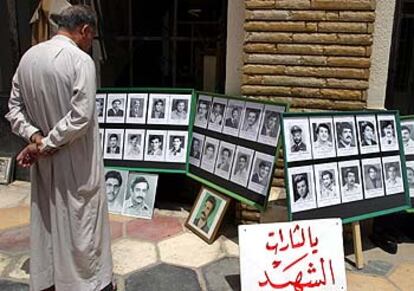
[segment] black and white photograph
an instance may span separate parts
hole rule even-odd
[[[259,130],[260,121],[263,110],[264,105],[259,103],[246,102],[244,113],[242,116],[240,132],[239,133],[239,137],[247,140],[256,141],[258,136]]]
[[[309,127],[308,118],[292,117],[290,118],[284,118],[284,131],[285,139],[284,137],[285,146],[287,157],[287,162],[306,160],[312,159],[312,158]]]
[[[144,154],[145,131],[146,130],[132,129],[126,129],[125,132],[125,147],[123,159],[126,160],[143,160]]]
[[[358,128],[360,149],[361,154],[363,154],[379,152],[380,148],[379,149],[378,135],[375,115],[357,115],[356,118]]]
[[[100,123],[104,123],[105,121],[106,103],[106,94],[96,94],[96,110],[99,124]]]
[[[206,128],[208,123],[210,110],[211,110],[212,101],[212,97],[210,96],[203,95],[199,95],[197,104],[194,122],[194,126],[202,128]]]
[[[402,141],[404,149],[405,155],[413,155],[414,153],[414,121],[412,120],[402,120],[401,123],[401,127]]]
[[[341,191],[342,203],[346,203],[363,199],[362,178],[359,160],[354,160],[350,161],[344,161],[338,163],[339,168],[340,180],[340,187]]]
[[[105,130],[105,140],[104,159],[113,159],[122,160],[123,147],[124,135],[124,129],[109,129],[109,128]]]
[[[99,130],[99,136],[101,144],[102,152],[104,152],[104,145],[105,133],[105,129],[101,128]]]
[[[123,206],[122,214],[125,215],[140,218],[148,219],[152,219],[154,208],[156,193],[158,178],[158,174],[150,174],[144,173],[130,172],[128,178],[128,188],[126,194],[125,200]]]
[[[6,184],[10,183],[11,179],[13,165],[14,165],[12,157],[8,157],[2,156],[4,157],[0,157],[0,184]]]
[[[147,124],[168,124],[168,113],[170,106],[170,100],[169,95],[163,94],[150,94],[149,97]]]
[[[355,122],[355,118],[352,116],[334,116],[334,119],[336,143],[337,156],[347,156],[358,155],[359,153],[357,141],[357,134]]]
[[[313,117],[315,118],[310,118],[311,130],[312,149],[313,153],[313,159],[328,158],[336,156],[335,145],[335,139],[333,136],[334,131],[333,128],[333,121],[331,117]]]
[[[215,175],[216,175],[227,180],[229,179],[234,157],[235,149],[235,145],[227,142],[221,141],[219,147],[218,157],[217,160],[215,168]]]
[[[128,175],[129,171],[120,170],[108,168],[105,168],[105,186],[108,204],[108,209],[110,213],[121,214],[123,208],[123,204],[125,199],[125,194],[127,189],[128,179]]]
[[[241,119],[244,111],[245,106],[245,102],[240,100],[229,100],[228,103],[227,110],[226,108],[225,120],[224,124],[223,133],[234,136],[238,136],[241,123]]]
[[[235,183],[244,187],[247,187],[248,180],[250,172],[252,165],[254,150],[241,146],[237,146],[236,149],[230,180]]]
[[[224,116],[226,109],[228,99],[224,98],[214,97],[212,103],[211,112],[210,112],[208,120],[208,129],[212,131],[221,132],[224,124]]]
[[[383,171],[385,183],[385,189],[386,195],[390,195],[404,192],[404,186],[401,167],[400,156],[388,156],[388,157],[382,157]]]
[[[213,173],[214,172],[215,164],[217,158],[219,147],[219,140],[214,138],[208,137],[206,137],[204,144],[203,152],[202,156],[201,165],[200,167],[205,170],[211,173]]]
[[[144,93],[139,93],[141,94],[135,93],[137,94],[128,94],[128,111],[126,119],[126,123],[139,124],[145,124],[146,120],[147,106],[148,94]]]
[[[167,137],[168,143],[168,147],[166,155],[166,162],[182,163],[186,163],[187,151],[187,146],[188,132],[186,131],[168,131]]]
[[[190,112],[191,104],[191,95],[170,95],[170,104],[171,104],[169,112],[169,124],[174,125],[188,125],[189,123]]]
[[[147,161],[163,161],[165,160],[165,156],[167,139],[167,131],[157,130],[147,130],[146,135],[145,149],[144,160]]]
[[[259,133],[258,142],[266,144],[272,146],[277,146],[278,140],[279,140],[281,121],[281,113],[284,112],[284,107],[280,106],[272,105],[265,105],[264,112],[261,119]]]
[[[190,147],[189,160],[190,164],[191,164],[197,167],[200,167],[200,164],[202,155],[202,151],[204,143],[205,136],[201,134],[193,132],[192,136],[191,149]]]
[[[249,178],[248,189],[249,189],[261,195],[265,196],[268,192],[269,185],[271,181],[273,174],[272,169],[273,171],[274,156],[269,155],[256,151],[254,156],[252,170]]]
[[[316,197],[314,187],[313,174],[313,170],[312,166],[304,166],[302,167],[294,167],[288,169],[289,183],[289,189],[290,197],[289,195],[291,213],[302,211],[316,208]]]
[[[317,204],[318,208],[340,204],[341,202],[339,183],[338,174],[338,166],[336,162],[331,163],[327,163],[314,165],[315,173],[315,179],[317,199]]]
[[[383,182],[382,169],[381,158],[371,158],[367,159],[361,159],[363,178],[363,186],[365,195],[365,199],[384,196],[384,189]]]
[[[407,178],[409,190],[410,197],[413,198],[414,198],[414,161],[407,161],[406,164]]]
[[[399,146],[397,134],[396,129],[396,125],[395,116],[393,115],[385,115],[379,114],[378,116],[377,114],[379,132],[380,134],[380,142],[381,150],[382,152],[389,151],[395,151],[399,150]]]
[[[106,109],[107,115],[106,113],[106,118],[105,122],[108,123],[124,123],[125,119],[125,114],[127,99],[127,95],[123,93],[122,94],[118,93],[114,93],[112,94],[108,94]]]

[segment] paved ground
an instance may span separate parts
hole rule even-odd
[[[118,290],[145,290],[163,291],[188,290],[240,290],[238,248],[236,226],[226,224],[221,231],[218,239],[210,246],[183,226],[188,213],[184,210],[156,210],[154,217],[151,221],[111,215],[112,249],[114,261],[114,269],[118,283]],[[8,186],[0,186],[0,291],[29,290],[28,284],[29,234],[29,184],[24,182],[15,182]],[[354,260],[352,253],[348,254],[346,263],[348,284],[348,290],[414,290],[414,243],[401,243],[397,255],[390,255],[371,245],[368,241],[364,241],[364,258],[367,266],[362,270],[356,270],[352,264]],[[351,239],[345,234],[346,249],[350,249]]]

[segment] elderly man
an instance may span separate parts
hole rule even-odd
[[[13,131],[30,143],[17,157],[18,164],[25,167],[31,166],[31,245],[30,272],[31,290],[41,290],[53,287],[58,291],[89,290],[111,290],[112,264],[107,200],[105,190],[104,172],[95,103],[96,79],[94,62],[86,52],[90,50],[96,26],[96,16],[88,6],[73,6],[64,10],[58,19],[59,29],[56,36],[29,49],[22,58],[14,76],[7,118],[10,122]]]

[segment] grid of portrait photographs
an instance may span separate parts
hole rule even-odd
[[[222,96],[199,93],[196,99],[196,110],[189,157],[190,166],[189,173],[201,178],[201,182],[206,181],[212,182],[219,187],[229,190],[260,205],[264,206],[267,200],[271,184],[280,133],[280,127],[281,113],[286,111],[287,104],[268,104],[250,99],[240,99]]]
[[[414,116],[401,116],[401,132],[403,147],[405,155],[406,163],[406,170],[408,186],[412,204],[414,203]]]
[[[397,112],[393,111],[369,112],[304,113],[287,113],[283,115],[283,133],[286,176],[285,179],[289,195],[290,213],[292,219],[304,219],[338,217],[349,219],[383,210],[407,206],[406,187],[404,180],[403,166],[404,158],[400,152],[400,143],[398,127],[399,117]]]
[[[151,219],[153,215],[156,192],[158,179],[158,175],[154,174],[150,174],[110,168],[105,168],[105,186],[108,203],[108,209],[110,213],[123,215],[147,219]]]

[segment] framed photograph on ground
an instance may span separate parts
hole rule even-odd
[[[363,195],[362,182],[360,164],[359,160],[353,160],[351,161],[345,161],[337,163],[339,167],[340,185],[342,203],[350,202],[364,199]]]
[[[377,157],[379,158],[375,158],[363,159],[361,160],[363,175],[364,187],[365,197],[366,199],[371,198],[377,197],[384,196],[384,189],[383,184],[382,169],[381,158]]]
[[[245,102],[240,100],[229,100],[228,105],[226,110],[224,126],[223,131],[224,134],[228,134],[234,136],[238,136],[241,123],[241,119],[244,112],[245,106]]]
[[[195,165],[193,166],[199,167],[200,165],[202,155],[202,151],[204,143],[205,136],[201,134],[193,132],[192,137],[191,147],[189,156],[189,160],[190,164]]]
[[[230,175],[230,173],[233,162],[235,150],[235,145],[227,142],[221,141],[220,144],[219,148],[218,157],[215,168],[215,175],[216,175],[227,180],[229,179]]]
[[[104,158],[107,159],[114,159],[121,160],[122,158],[123,149],[124,135],[124,129],[109,129],[109,128],[105,130],[105,141]]]
[[[230,198],[229,198],[209,189],[202,187],[198,195],[194,205],[186,222],[185,225],[197,235],[208,243],[211,244],[216,236],[227,208],[230,202]]]
[[[290,168],[288,170],[290,193],[294,194],[289,196],[291,212],[304,211],[304,210],[313,209],[317,207],[316,200],[316,194],[314,189],[313,166],[304,166],[300,167],[296,167]]]
[[[264,105],[259,103],[246,102],[245,110],[242,119],[241,123],[242,123],[239,134],[239,137],[247,140],[256,141],[259,131],[260,120]]]
[[[285,108],[281,106],[271,105],[265,105],[264,112],[262,116],[259,128],[260,128],[259,133],[258,142],[266,144],[272,146],[277,146],[278,138],[279,140],[281,122],[280,121],[281,117],[281,113],[284,112]]]
[[[168,123],[172,125],[188,125],[189,121],[191,104],[191,95],[170,95],[170,104],[171,104],[169,112],[169,119],[168,117],[169,122]]]
[[[318,208],[323,207],[339,204],[341,203],[340,191],[339,190],[338,167],[336,162],[332,163],[327,163],[314,165],[315,173],[315,179],[317,199],[317,204]]]
[[[170,100],[169,95],[163,94],[150,94],[149,97],[148,113],[147,122],[149,124],[168,124],[168,118],[169,102]]]
[[[236,149],[235,158],[231,174],[231,181],[246,188],[247,185],[253,159],[254,150],[240,146],[237,146]]]
[[[414,155],[414,121],[412,120],[402,120],[401,123],[401,130],[402,138],[404,149],[405,154],[408,155]]]
[[[310,118],[311,130],[311,139],[312,143],[313,159],[336,157],[335,144],[335,140],[333,136],[333,125],[331,117],[316,117]]]
[[[136,93],[134,94],[128,94],[128,113],[126,119],[126,123],[139,124],[145,124],[146,120],[148,94],[144,93],[140,94]]]
[[[262,153],[256,151],[253,162],[253,167],[250,176],[249,180],[248,189],[249,189],[261,195],[266,195],[267,191],[273,175],[272,171],[273,167],[273,163],[274,157],[266,154]]]
[[[106,94],[96,94],[96,110],[99,124],[100,123],[104,123],[105,121],[106,103]]]
[[[284,140],[285,142],[285,148],[287,156],[287,162],[307,160],[312,159],[309,127],[308,118],[294,117],[290,118],[285,118],[284,123],[284,133],[286,137]]]
[[[402,177],[401,162],[399,156],[388,156],[388,157],[382,157],[383,171],[385,183],[385,189],[386,195],[396,194],[399,193],[404,192],[404,185]]]
[[[355,120],[354,116],[334,116],[334,127],[335,131],[336,143],[337,156],[347,156],[358,155],[359,153],[357,142],[357,133],[355,124]]]
[[[10,183],[12,176],[12,172],[14,164],[13,162],[13,158],[12,157],[2,156],[4,157],[0,157],[0,184],[6,184]]]
[[[125,149],[123,157],[124,160],[134,160],[138,161],[143,160],[144,154],[145,131],[146,130],[134,129],[126,129],[125,132]]]
[[[168,148],[166,156],[166,162],[183,163],[187,162],[186,161],[187,151],[187,146],[188,132],[186,131],[168,131],[167,139],[168,143]]]
[[[374,153],[380,151],[377,132],[376,120],[375,115],[360,115],[356,117],[359,135],[359,141],[361,154]]]
[[[125,111],[127,99],[127,95],[122,93],[116,94],[114,93],[110,94],[112,93],[108,94],[107,103],[106,109],[107,109],[106,119],[105,122],[108,123],[124,123],[125,119]]]
[[[399,150],[399,147],[397,138],[396,129],[395,116],[393,115],[379,115],[377,116],[378,122],[378,126],[380,134],[380,142],[381,150],[382,152],[391,151],[395,151]]]
[[[212,102],[211,113],[210,111],[208,122],[208,129],[212,131],[221,132],[224,124],[224,114],[226,109],[227,103],[228,100],[225,98],[215,97]]]
[[[125,200],[123,206],[122,214],[124,215],[147,219],[151,219],[153,215],[155,200],[158,178],[158,174],[150,174],[144,173],[130,172],[128,178],[128,188],[126,193]]]
[[[408,161],[406,162],[407,178],[408,184],[410,197],[413,198],[414,198],[414,161]]]
[[[105,186],[108,204],[108,208],[110,213],[120,214],[122,212],[124,200],[125,200],[125,195],[127,188],[128,179],[128,175],[129,171],[119,170],[117,169],[105,168]]]
[[[145,147],[145,151],[144,160],[149,161],[163,161],[165,160],[165,156],[167,139],[167,131],[159,130],[147,130]]]
[[[194,121],[194,126],[204,128],[206,128],[208,123],[209,114],[211,110],[212,100],[212,96],[200,95],[199,96],[196,108],[196,115]]]
[[[200,167],[205,170],[212,173],[214,172],[215,163],[217,158],[219,146],[219,140],[214,138],[208,137],[206,137],[201,161],[201,165]]]

